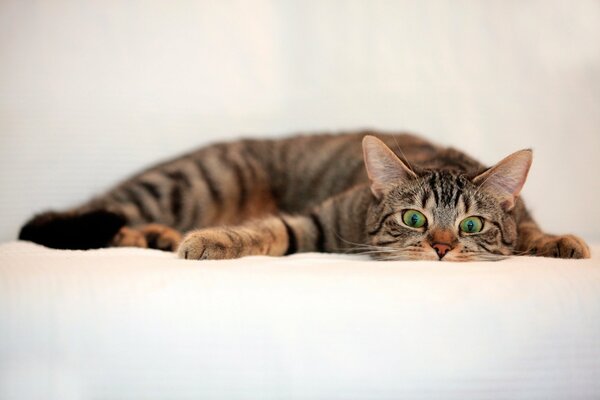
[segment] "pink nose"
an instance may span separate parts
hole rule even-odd
[[[440,260],[448,253],[451,249],[450,245],[443,243],[436,243],[431,246],[435,249],[435,250]]]

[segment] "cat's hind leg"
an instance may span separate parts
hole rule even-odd
[[[179,232],[165,225],[157,224],[149,224],[134,228],[126,226],[122,227],[112,240],[110,245],[117,247],[136,247],[157,249],[167,251],[175,251],[180,243],[182,236]]]

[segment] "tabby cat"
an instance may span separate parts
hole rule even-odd
[[[276,140],[243,140],[212,145],[155,166],[130,178],[106,193],[74,209],[64,212],[47,212],[36,216],[21,229],[20,238],[59,249],[85,249],[112,246],[136,246],[175,251],[184,259],[229,259],[252,255],[281,256],[301,252],[365,253],[379,260],[441,260],[445,261],[498,260],[510,255],[533,255],[566,258],[587,258],[591,254],[584,241],[572,235],[556,236],[544,233],[532,219],[519,196],[532,161],[531,150],[516,151],[489,169],[458,150],[435,145],[412,134],[355,133],[300,136]]]

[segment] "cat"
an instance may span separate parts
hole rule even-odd
[[[556,236],[544,233],[532,219],[519,195],[524,184],[532,161],[531,150],[516,151],[489,169],[459,150],[442,147],[412,134],[391,134],[366,131],[357,133],[304,135],[275,140],[249,139],[211,145],[145,170],[79,207],[63,212],[47,212],[33,217],[21,230],[19,238],[58,249],[85,249],[112,246],[134,246],[176,251],[181,259],[230,259],[253,255],[282,256],[300,252],[366,253],[377,260],[437,260],[446,261],[499,260],[511,255],[531,255],[564,258],[588,258],[591,252],[583,240],[573,235]]]

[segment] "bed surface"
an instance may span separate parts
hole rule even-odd
[[[600,399],[600,245],[592,246],[593,259],[576,261],[522,257],[487,263],[376,262],[360,256],[300,254],[282,258],[253,257],[230,261],[184,261],[161,251],[126,248],[85,251],[58,251],[23,242],[0,244],[0,399],[425,399]]]

